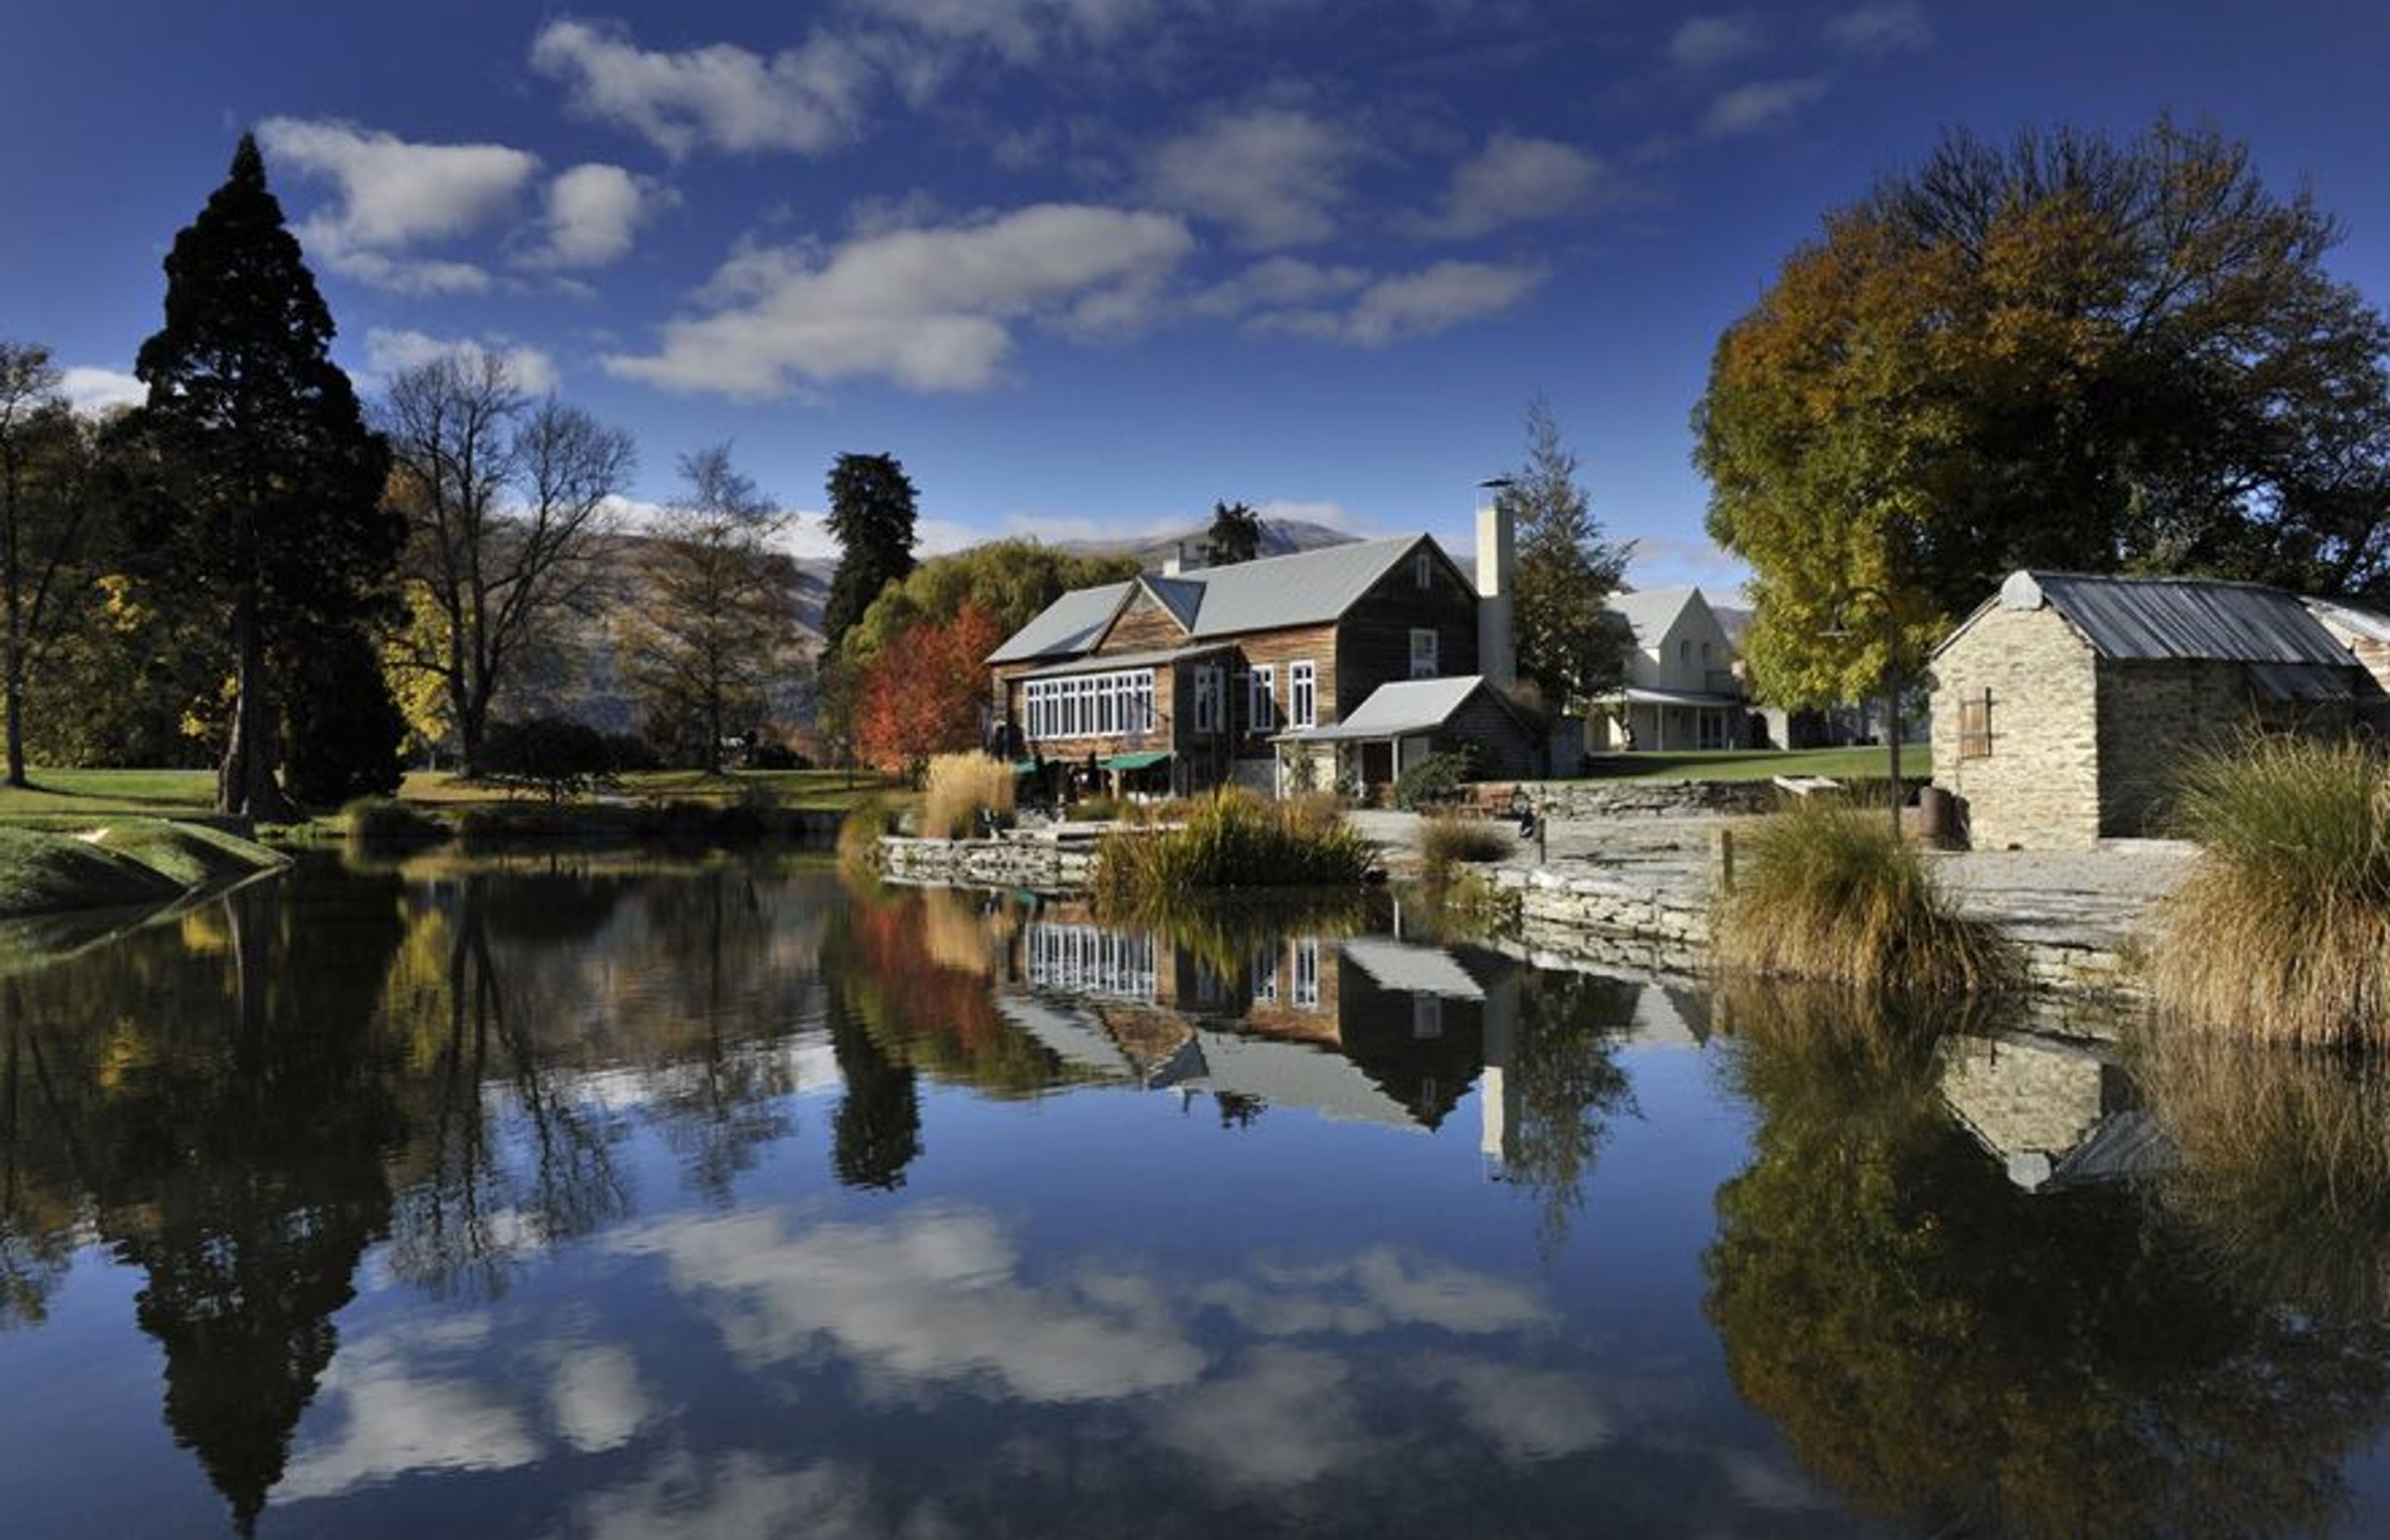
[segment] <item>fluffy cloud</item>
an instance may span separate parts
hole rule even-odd
[[[58,389],[74,410],[87,416],[99,416],[124,407],[138,405],[147,401],[147,389],[138,379],[128,373],[95,366],[70,366],[61,371]]]
[[[1386,276],[1368,284],[1346,309],[1287,310],[1257,315],[1253,328],[1370,346],[1434,334],[1510,307],[1531,293],[1545,277],[1541,269],[1526,265],[1446,260],[1412,273]]]
[[[1563,216],[1583,208],[1594,196],[1603,170],[1596,158],[1555,141],[1497,134],[1481,153],[1458,166],[1441,215],[1433,223],[1435,233],[1455,237],[1471,237],[1516,223]]]
[[[1745,58],[1757,52],[1765,40],[1759,23],[1754,18],[1697,16],[1684,21],[1672,35],[1665,49],[1669,61],[1680,68],[1694,71],[1713,69]]]
[[[701,146],[735,152],[786,150],[815,155],[854,138],[860,130],[872,77],[871,64],[852,42],[817,31],[803,44],[767,58],[728,43],[674,53],[643,49],[617,32],[573,19],[551,21],[534,38],[531,58],[533,68],[564,83],[572,109],[593,119],[636,132],[675,159]]]
[[[276,118],[258,129],[264,151],[277,163],[336,184],[338,199],[297,226],[302,244],[333,269],[369,283],[409,292],[473,291],[488,287],[487,274],[469,263],[408,257],[409,249],[470,233],[509,213],[538,168],[538,159],[528,152],[495,144],[423,144],[339,122]]]
[[[1057,35],[1078,34],[1099,42],[1124,33],[1155,13],[1154,0],[860,0],[860,8],[894,21],[930,39],[951,45],[985,47],[1017,66],[1037,62]]]
[[[1723,138],[1767,132],[1786,124],[1803,108],[1825,96],[1826,83],[1814,77],[1752,82],[1725,92],[1713,99],[1701,119],[1701,133],[1710,138]]]
[[[414,329],[371,328],[366,338],[367,366],[372,374],[385,378],[441,358],[455,357],[471,364],[494,355],[504,363],[514,384],[532,394],[544,394],[556,390],[559,379],[552,359],[541,350],[526,345],[486,344],[471,339],[442,339]]]
[[[1338,211],[1348,195],[1345,181],[1357,148],[1344,132],[1302,111],[1266,107],[1218,118],[1198,131],[1164,145],[1154,158],[1152,182],[1155,195],[1163,205],[1231,226],[1243,245],[1265,249],[1306,244],[1323,240],[1336,232]]]
[[[675,199],[669,188],[610,164],[585,163],[568,170],[551,181],[546,193],[544,238],[526,261],[535,266],[585,268],[606,265],[628,251],[637,227]]]
[[[1853,56],[1870,58],[1922,49],[1930,45],[1933,33],[1921,6],[1913,0],[1871,0],[1831,19],[1824,27],[1826,38],[1839,49]]]
[[[802,247],[743,250],[725,263],[702,296],[715,310],[667,323],[658,353],[608,357],[609,372],[670,389],[762,399],[784,394],[798,381],[826,383],[854,378],[882,378],[919,391],[975,391],[993,385],[1012,347],[1014,324],[1040,318],[1073,330],[1098,329],[1135,321],[1154,291],[1194,244],[1184,224],[1172,216],[1090,206],[1048,204],[944,227],[884,230],[854,237],[824,253]]]
[[[1348,294],[1367,286],[1371,276],[1367,269],[1351,265],[1321,265],[1293,257],[1275,256],[1254,263],[1234,276],[1197,292],[1189,302],[1197,314],[1237,315],[1255,311],[1314,304]]]

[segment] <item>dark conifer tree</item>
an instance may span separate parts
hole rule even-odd
[[[380,507],[389,461],[383,442],[366,429],[350,379],[328,357],[335,326],[268,185],[254,138],[243,135],[226,178],[166,257],[165,326],[141,346],[135,368],[149,396],[124,422],[122,442],[140,506],[148,579],[164,593],[221,619],[237,690],[232,725],[219,775],[218,811],[285,818],[294,811],[275,775],[282,761],[275,658],[300,653],[328,625],[352,624],[385,601],[403,526]]]
[[[1232,503],[1215,502],[1212,520],[1204,543],[1204,559],[1207,566],[1217,567],[1254,560],[1261,555],[1264,531],[1260,514],[1242,501]]]
[[[826,601],[822,622],[826,651],[832,651],[888,584],[903,580],[915,567],[917,490],[893,456],[844,454],[836,458],[828,479],[828,526],[842,546],[842,557]]]

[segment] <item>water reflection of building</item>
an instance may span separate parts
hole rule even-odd
[[[1231,1103],[1302,1107],[1332,1118],[1409,1130],[1439,1127],[1486,1067],[1488,1039],[1513,1040],[1521,964],[1484,949],[1428,947],[1382,936],[1335,938],[1313,934],[1194,944],[1151,930],[1102,926],[1067,916],[1034,918],[1022,926],[1011,950],[1003,1014],[1074,1068],[1147,1087],[1211,1093]],[[1498,1079],[1488,1079],[1489,1100],[1499,1101]]]
[[[1942,1046],[1941,1096],[1961,1125],[2003,1165],[2012,1182],[2029,1191],[2144,1175],[2170,1161],[2172,1150],[2152,1117],[2135,1104],[2129,1079],[2093,1045],[2012,1034],[1947,1038]]]

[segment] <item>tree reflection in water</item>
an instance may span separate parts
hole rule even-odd
[[[1710,1313],[1739,1390],[1859,1509],[1950,1534],[2267,1535],[2319,1530],[2346,1506],[2339,1461],[2370,1440],[2390,1407],[2390,1342],[2377,1319],[2311,1315],[2209,1266],[2192,1238],[2124,1185],[2024,1193],[1947,1116],[1936,1095],[1940,1064],[1934,1036],[1880,1005],[1835,994],[1738,986],[1719,1001],[1735,1035],[1729,1073],[1760,1113],[1752,1165],[1718,1191],[1719,1235],[1704,1256]]]

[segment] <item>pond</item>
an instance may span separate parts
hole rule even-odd
[[[1279,926],[1105,927],[1076,907],[986,893],[858,892],[821,866],[433,858],[370,871],[322,860],[39,964],[0,952],[0,1528],[26,1535],[1317,1535],[2371,1534],[2390,1531],[2390,1113],[2363,1072],[2115,1054],[2019,1032],[1867,1030],[1865,1005],[1802,994],[1548,970],[1433,931],[1405,902]]]

